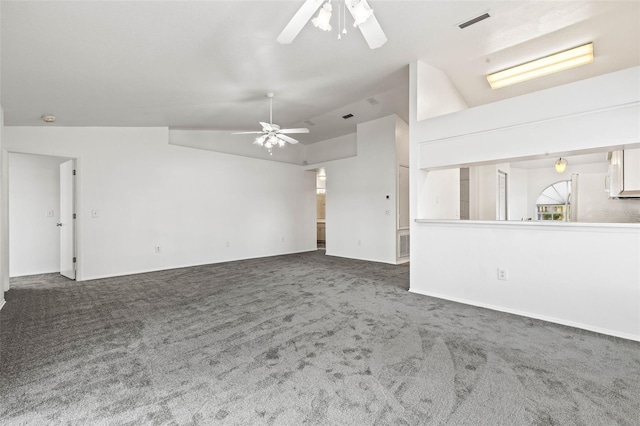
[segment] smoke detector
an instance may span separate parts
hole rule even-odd
[[[48,123],[52,123],[56,121],[56,117],[53,115],[42,115],[41,118],[43,122]]]

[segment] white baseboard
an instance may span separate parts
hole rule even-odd
[[[422,295],[451,301],[464,304],[493,310],[540,320],[590,331],[634,341],[640,341],[640,335],[633,334],[599,327],[566,320],[533,313],[516,310],[473,301],[464,299],[446,296],[441,294],[418,291],[410,288],[409,292]]]
[[[77,276],[76,281],[89,281],[93,280],[118,277],[164,271],[201,266],[245,260],[257,259],[280,256],[317,251],[317,249],[307,249],[296,251],[291,251],[274,254],[261,255],[250,257],[243,257],[213,260],[209,262],[201,263],[194,263],[174,265],[170,265],[154,268],[149,268],[126,271],[116,272],[109,274],[100,274],[84,276],[80,279]]]

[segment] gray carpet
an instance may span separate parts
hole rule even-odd
[[[0,420],[1,425],[30,424],[124,424],[355,425],[589,425],[640,425],[640,344],[534,320],[407,293],[409,268],[328,257],[316,252],[181,269],[78,283],[51,274],[15,279],[1,315]]]

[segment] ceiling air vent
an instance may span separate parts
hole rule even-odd
[[[477,23],[490,17],[489,13],[485,13],[481,15],[462,23],[458,25],[460,29],[463,29],[467,27]]]
[[[348,119],[354,116],[353,114],[347,114],[341,117],[344,119]]]
[[[379,103],[379,101],[373,97],[371,97],[365,100],[372,106],[378,105]]]

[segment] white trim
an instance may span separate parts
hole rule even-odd
[[[417,291],[410,288],[409,291],[411,293],[447,300],[468,305],[516,315],[545,321],[548,322],[576,328],[625,339],[640,342],[640,334],[637,335],[589,325],[547,316],[516,310],[506,308],[489,304],[475,302],[465,299],[451,297],[436,293]]]
[[[572,222],[536,221],[489,221],[467,220],[447,220],[425,219],[415,219],[414,222],[421,225],[456,227],[499,228],[522,229],[533,229],[540,230],[540,228],[548,230],[574,231],[587,229],[594,230],[600,229],[604,231],[617,232],[625,232],[634,231],[640,234],[640,223],[594,223]]]
[[[627,103],[593,109],[585,111],[580,111],[552,117],[548,117],[534,120],[517,123],[488,129],[485,129],[438,138],[425,140],[417,143],[420,145],[436,142],[447,141],[457,139],[461,139],[476,135],[490,134],[500,132],[507,130],[525,127],[562,120],[575,117],[578,117],[616,110],[620,109],[636,107],[640,105],[640,101],[633,101]]]
[[[6,302],[3,298],[1,301],[0,299],[0,310],[5,306]]]
[[[33,276],[40,275],[55,274],[59,274],[60,272],[59,270],[56,270],[52,271],[43,271],[35,272],[23,273],[14,275],[10,275],[10,278],[15,278]]]
[[[225,259],[202,263],[187,264],[145,269],[132,271],[120,272],[113,274],[102,274],[85,277],[81,279],[76,278],[76,281],[87,281],[120,277],[132,275],[144,274],[164,271],[210,265],[214,265],[223,263],[264,258],[297,254],[317,251],[317,247],[312,249],[264,255],[247,257]]]

